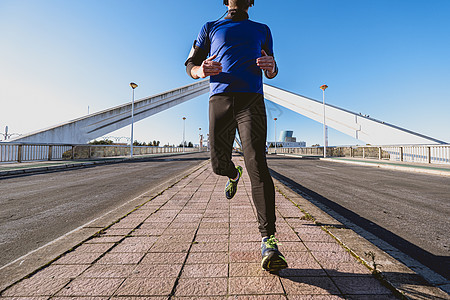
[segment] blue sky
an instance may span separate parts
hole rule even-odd
[[[219,18],[226,11],[220,0],[174,1],[136,0],[131,1],[93,0],[64,1],[60,0],[0,0],[0,133],[8,124],[10,133],[26,133],[87,115],[89,105],[91,113],[129,102],[131,98],[130,81],[138,83],[136,98],[142,98],[194,82],[185,73],[184,62],[194,39],[205,22]],[[279,1],[255,0],[256,4],[250,11],[251,19],[268,24],[272,30],[275,54],[280,70],[279,76],[267,83],[320,101],[322,93],[318,86],[329,85],[326,96],[327,103],[358,113],[364,114],[450,143],[450,17],[450,0],[421,1],[413,0],[344,1],[294,0]],[[203,134],[207,133],[208,121],[208,95],[200,97],[139,122],[135,126],[135,139],[142,141],[159,140],[163,143],[178,144],[182,141],[183,115],[186,119],[186,140],[197,142],[200,127]],[[277,130],[293,130],[298,140],[306,141],[308,146],[317,143],[322,144],[322,125],[272,103],[267,103],[269,119],[278,118]],[[364,144],[363,143],[331,129],[328,136],[330,145]],[[110,134],[116,136],[129,136],[129,127]],[[268,139],[273,141],[274,123],[269,120]]]

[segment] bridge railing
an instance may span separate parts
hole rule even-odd
[[[130,146],[124,145],[71,145],[49,144],[0,143],[0,163],[9,162],[43,161],[77,159],[87,159],[107,157],[130,156]],[[133,155],[143,155],[165,153],[182,153],[184,147],[166,147],[144,146],[133,146]],[[197,152],[205,149],[189,147],[185,147],[184,152]]]
[[[350,157],[368,159],[373,159],[406,162],[419,163],[442,164],[450,164],[450,144],[444,145],[412,145],[390,146],[359,146],[337,147],[327,147],[327,157]],[[299,148],[277,147],[276,152],[280,154],[292,154],[310,156],[323,156],[323,147],[303,147]],[[275,148],[269,148],[269,153],[275,153]]]

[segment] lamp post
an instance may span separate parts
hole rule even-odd
[[[203,137],[201,133],[201,128],[199,128],[199,151],[203,150],[202,149]]]
[[[186,117],[181,118],[183,119],[183,154],[185,151],[185,123]]]
[[[325,109],[325,91],[328,87],[327,85],[323,85],[319,88],[323,90],[323,127],[324,145],[324,158],[326,158],[326,149],[327,143],[326,130],[326,126]]]
[[[274,124],[275,124],[274,128],[274,132],[275,148],[275,154],[277,154],[277,147],[276,134],[277,130],[276,132],[276,124],[277,118],[274,118]]]
[[[134,131],[133,133],[134,125],[134,91],[138,86],[136,83],[132,82],[131,81],[130,86],[132,89],[132,100],[131,119],[131,132],[130,151],[130,156],[133,157],[133,145],[134,137],[133,139]]]

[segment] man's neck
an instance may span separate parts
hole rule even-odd
[[[249,9],[245,10],[229,8],[228,13],[228,15],[224,18],[226,19],[230,19],[233,21],[240,21],[247,20],[249,19],[248,12],[247,14],[248,10]]]

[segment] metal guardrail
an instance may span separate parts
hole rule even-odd
[[[124,156],[130,155],[130,146],[124,145],[68,145],[46,144],[29,144],[7,143],[0,143],[0,163],[5,162],[49,161],[54,160],[77,159],[86,159],[107,157]],[[133,146],[133,155],[142,155],[164,153],[182,153],[184,147],[162,147],[140,146]],[[195,152],[203,150],[196,148],[185,147],[184,152]]]
[[[382,160],[399,161],[417,163],[444,164],[450,164],[450,145],[413,145],[391,146],[362,146],[340,147],[327,147],[327,157],[353,157],[368,158]],[[323,147],[283,148],[277,147],[276,153],[304,155],[311,156],[323,156]],[[274,148],[269,148],[269,153],[275,153]]]

